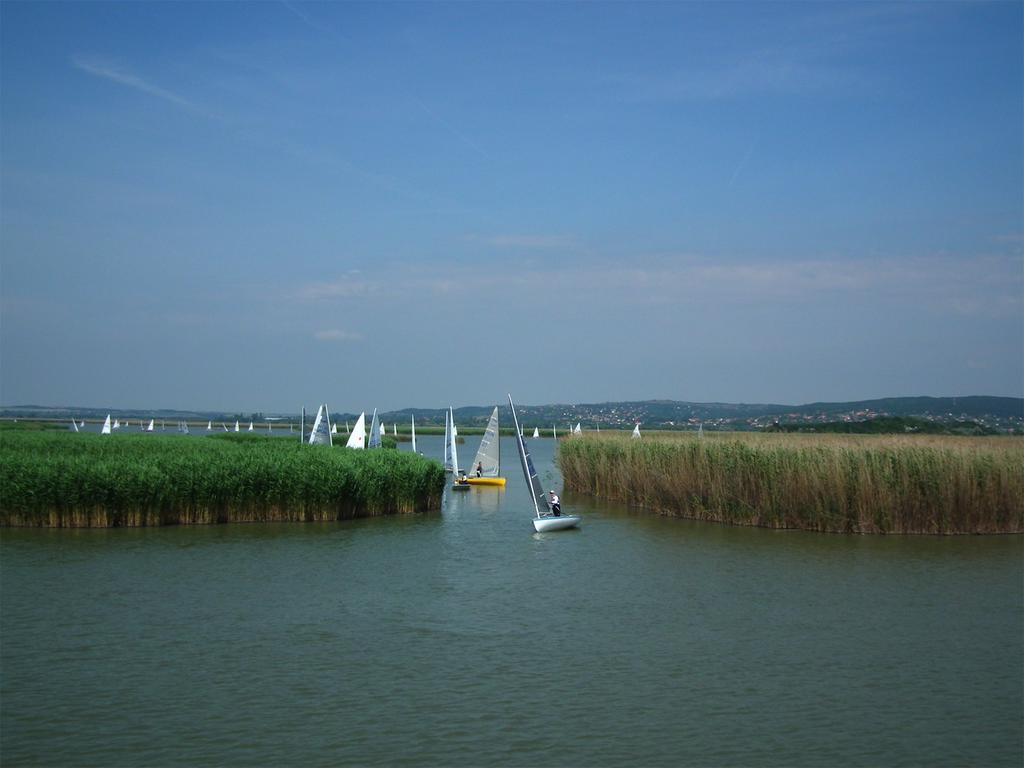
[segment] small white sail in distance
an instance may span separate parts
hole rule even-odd
[[[72,430],[76,433],[80,431],[76,420],[74,418],[71,420]]]
[[[238,421],[237,419],[234,426],[234,430],[235,432],[239,432],[240,430],[240,426]]]
[[[347,442],[346,447],[356,449],[365,449],[365,412],[363,412],[358,419],[353,430],[352,430]]]
[[[575,434],[580,434],[581,432],[581,423],[579,422],[578,421],[573,430],[574,435]]]
[[[147,425],[146,431],[151,432],[153,433],[155,424],[153,419],[151,419],[148,426]]]
[[[254,424],[251,420],[247,431],[254,431]]]
[[[105,420],[101,430],[101,434],[111,434],[111,418],[108,413]]]
[[[325,445],[332,446],[333,444],[330,428],[329,414],[326,403],[318,406],[318,410],[308,442],[309,445]]]
[[[639,428],[641,424],[637,423],[632,433],[631,438],[637,439],[641,437],[640,429]]]
[[[337,426],[336,423],[331,425],[331,434],[333,435],[338,434]]]
[[[535,439],[539,439],[540,437],[539,428],[537,427],[536,426],[533,432],[533,438]]]
[[[393,423],[393,436],[397,437],[398,436],[397,427],[397,423]]]
[[[207,430],[208,431],[212,431],[212,420],[210,421],[208,421]]]
[[[416,442],[415,427],[415,418],[413,414],[411,417],[411,442],[412,452],[415,453],[417,452]]]
[[[118,418],[115,418],[112,425],[112,429],[119,429],[121,425]]]

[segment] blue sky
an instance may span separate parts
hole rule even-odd
[[[506,391],[526,403],[647,399],[797,403],[904,395],[1024,395],[1024,88],[1021,3],[636,3],[4,3],[0,12],[0,403],[280,411],[323,402],[345,411],[500,402]]]

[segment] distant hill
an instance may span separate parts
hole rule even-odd
[[[605,428],[630,428],[639,421],[646,429],[687,429],[702,424],[708,429],[763,429],[775,424],[854,422],[883,417],[909,417],[944,423],[976,421],[980,428],[1001,431],[1024,431],[1024,398],[981,396],[961,397],[900,397],[844,402],[819,402],[800,405],[729,403],[703,403],[669,400],[632,401],[580,404],[516,405],[521,423],[529,427],[567,429],[570,424],[581,423],[584,429]],[[101,419],[108,413],[120,418],[153,418],[170,422],[183,419],[218,422],[280,420],[298,423],[299,414],[228,413],[203,411],[118,409],[109,407],[55,407],[27,405],[0,408],[1,417],[59,419],[71,417]],[[414,414],[418,425],[444,425],[444,409],[407,408],[379,414],[383,421],[404,427]],[[468,427],[484,427],[493,405],[466,406],[455,409],[456,424]],[[512,417],[507,406],[500,406],[499,415],[504,427],[509,425]],[[359,414],[333,413],[333,420],[354,422]]]

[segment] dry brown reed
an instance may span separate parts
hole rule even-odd
[[[887,436],[720,433],[703,436],[649,433],[637,441],[623,435],[590,433],[561,441],[558,459],[566,489],[647,508],[663,514],[742,525],[855,533],[975,534],[1024,532],[1024,439],[1008,437]]]

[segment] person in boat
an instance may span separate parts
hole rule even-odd
[[[560,499],[553,489],[549,491],[549,502],[552,513],[555,516],[560,516]]]
[[[476,470],[476,477],[478,478],[482,477],[483,468],[482,467],[482,461],[478,461],[478,462],[475,472]]]

